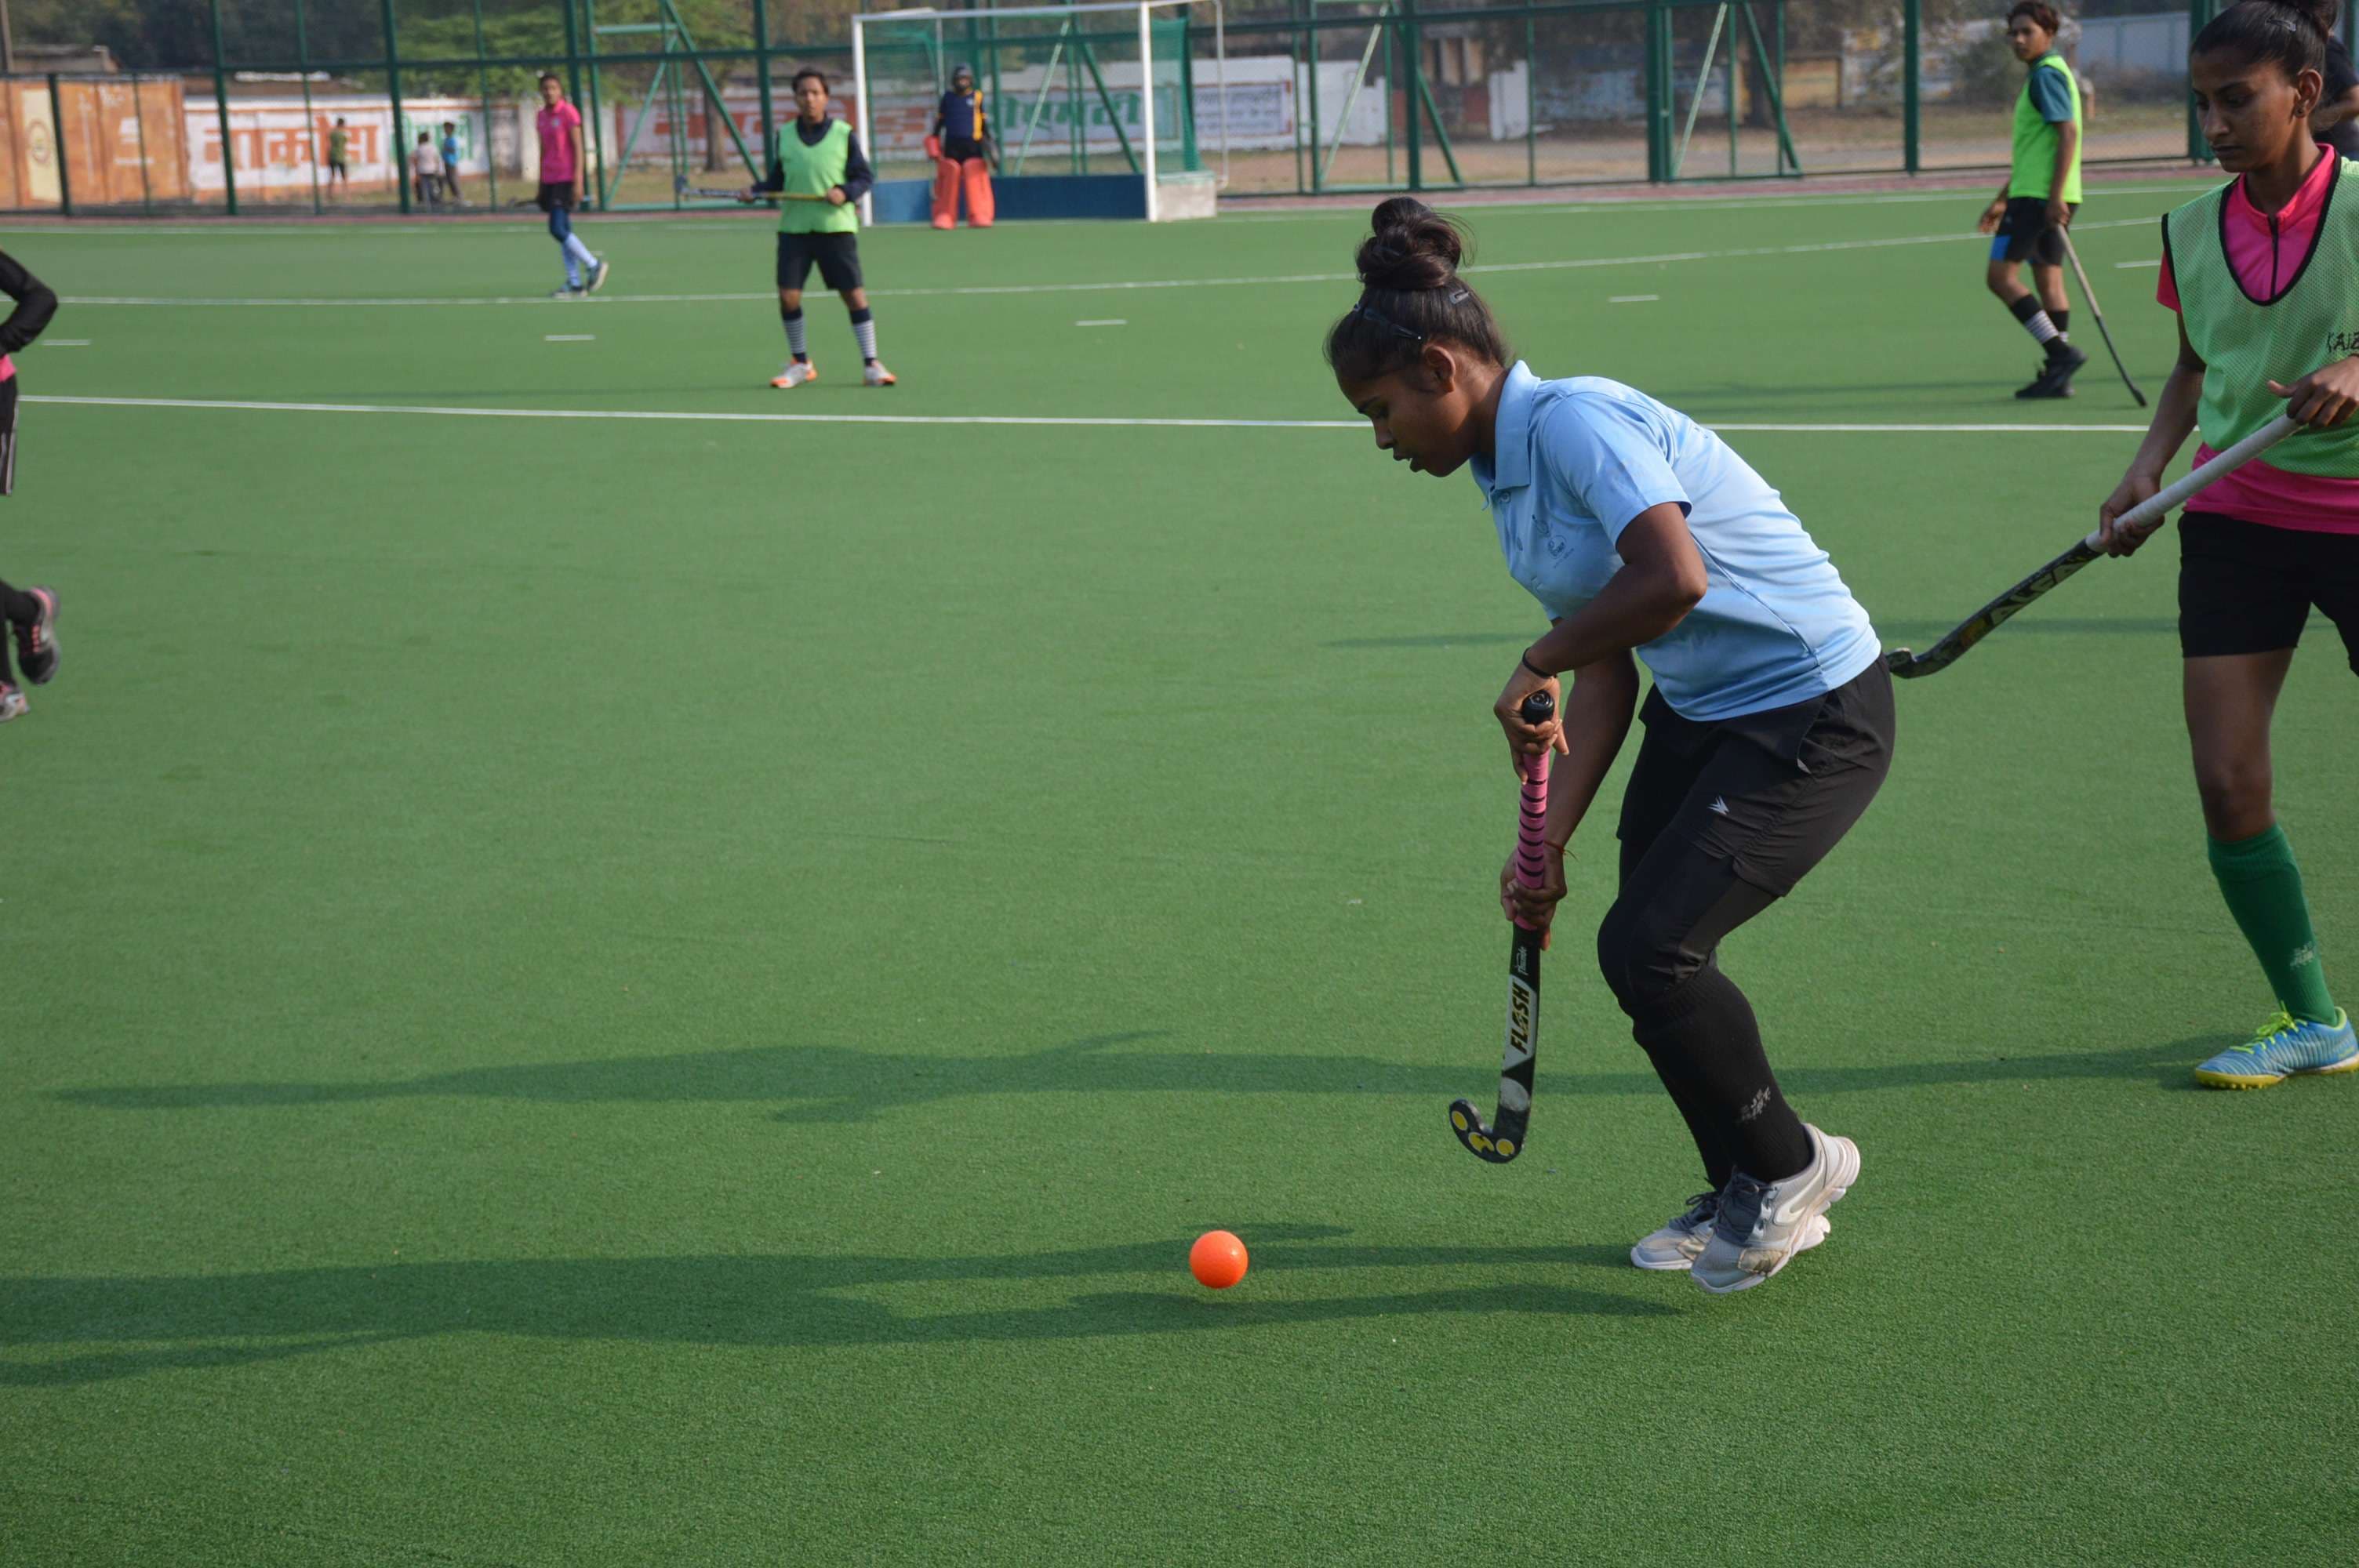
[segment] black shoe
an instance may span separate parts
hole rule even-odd
[[[2075,362],[2051,357],[2039,371],[2033,381],[2015,393],[2015,397],[2020,400],[2068,398],[2074,395],[2070,384],[2071,373],[2079,367]]]
[[[44,686],[53,678],[60,662],[55,628],[59,603],[55,590],[38,587],[26,590],[40,608],[35,622],[14,626],[18,665],[28,684]]]

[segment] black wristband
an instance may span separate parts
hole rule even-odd
[[[1557,677],[1550,673],[1540,669],[1529,661],[1527,649],[1525,654],[1519,654],[1519,661],[1525,669],[1541,679],[1553,679]]]

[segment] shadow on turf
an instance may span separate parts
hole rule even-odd
[[[82,1346],[98,1347],[54,1360],[0,1362],[0,1387],[70,1386],[158,1370],[220,1368],[386,1341],[461,1333],[771,1347],[805,1347],[1095,1337],[1313,1324],[1411,1314],[1497,1313],[1556,1315],[1673,1316],[1679,1309],[1650,1300],[1524,1280],[1440,1290],[1288,1300],[1247,1292],[1218,1297],[1184,1283],[1079,1294],[1049,1305],[955,1310],[976,1292],[955,1288],[880,1303],[838,1292],[1129,1275],[1170,1281],[1186,1253],[1184,1238],[1115,1246],[999,1256],[926,1257],[777,1255],[397,1263],[210,1276],[0,1278],[0,1340],[13,1352]],[[1327,1270],[1439,1268],[1463,1271],[1574,1264],[1627,1269],[1620,1248],[1337,1245],[1343,1227],[1252,1224],[1256,1277]]]
[[[460,1096],[561,1104],[675,1102],[788,1103],[773,1119],[783,1122],[834,1125],[875,1119],[886,1112],[965,1097],[1016,1094],[1190,1092],[1411,1096],[1441,1101],[1483,1087],[1481,1065],[1420,1065],[1346,1054],[1262,1054],[1124,1049],[1169,1033],[1151,1031],[1090,1036],[1024,1055],[962,1056],[901,1054],[829,1045],[772,1046],[570,1063],[485,1067],[395,1081],[229,1083],[64,1089],[55,1096],[70,1103],[116,1110],[167,1110],[310,1106],[421,1097]],[[1892,1062],[1859,1066],[1800,1066],[1779,1073],[1786,1088],[1798,1095],[2010,1081],[2184,1076],[2187,1065],[2218,1047],[2215,1039],[2027,1055],[2004,1049],[1966,1061]],[[1652,1071],[1637,1065],[1627,1071],[1542,1072],[1542,1095],[1657,1095],[1662,1091]]]

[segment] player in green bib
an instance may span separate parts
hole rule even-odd
[[[2214,881],[2277,998],[2277,1008],[2248,1041],[2219,1052],[2194,1069],[2199,1082],[2220,1088],[2265,1088],[2290,1076],[2359,1072],[2359,1039],[2331,993],[2300,873],[2275,811],[2270,724],[2296,649],[2314,608],[2336,623],[2354,673],[2359,673],[2359,426],[2351,422],[2359,396],[2359,168],[2318,145],[2310,130],[2336,0],[2245,0],[2218,15],[2193,40],[2189,74],[2202,132],[2234,182],[2165,216],[2160,300],[2179,312],[2180,352],[2136,459],[2101,510],[2101,541],[2114,555],[2135,551],[2153,528],[2122,529],[2114,520],[2157,491],[2175,452],[2200,425],[2199,466],[2284,413],[2304,427],[2199,492],[2180,519],[2180,618],[2185,711]],[[2324,783],[2320,799],[2329,810],[2352,799],[2347,777]]]
[[[875,320],[865,295],[857,243],[857,202],[874,185],[874,174],[851,127],[829,117],[829,85],[822,72],[806,67],[793,80],[799,116],[788,125],[773,128],[767,178],[741,194],[749,203],[768,193],[780,199],[776,275],[782,321],[792,358],[769,384],[782,390],[802,385],[819,378],[808,349],[801,297],[810,271],[816,265],[825,286],[842,296],[864,364],[864,382],[868,386],[892,386],[897,380],[877,359]]]
[[[2044,0],[2018,0],[2007,16],[2008,40],[2017,57],[2030,68],[2015,109],[2012,168],[2007,182],[1981,216],[1980,232],[1994,235],[1986,267],[1986,286],[2044,349],[2046,360],[2032,382],[2015,394],[2019,399],[2070,397],[2071,378],[2087,357],[2068,341],[2069,306],[2063,285],[2064,230],[2081,200],[2081,117],[2078,81],[2054,45],[2061,18]],[[2023,287],[2017,273],[2027,260],[2038,293]]]

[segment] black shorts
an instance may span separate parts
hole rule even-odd
[[[2312,607],[2325,613],[2339,629],[2354,673],[2359,673],[2359,535],[2323,533],[2254,524],[2222,514],[2188,511],[2179,521],[2181,557],[2179,589],[2182,656],[2193,658],[2272,652],[2296,648]]]
[[[1897,726],[1891,679],[1880,658],[1845,686],[1803,703],[1719,722],[1698,721],[1680,716],[1656,689],[1641,710],[1646,733],[1625,795],[1620,820],[1623,895],[1680,902],[1689,885],[1702,886],[1717,866],[1771,895],[1782,897],[1841,840],[1875,796],[1891,765]]]
[[[864,287],[855,232],[796,233],[781,232],[777,236],[776,276],[778,288],[801,291],[814,264],[826,287],[838,293]]]
[[[544,182],[538,184],[536,200],[538,207],[545,212],[561,210],[571,211],[574,205],[573,185],[570,181],[559,183]]]
[[[2062,233],[2049,224],[2046,198],[2010,198],[1991,248],[1991,259],[2017,263],[2027,261],[2045,265],[2061,265],[2066,261]],[[2079,203],[2071,203],[2068,210],[2076,213]]]
[[[17,378],[12,375],[0,383],[0,497],[12,493],[16,447],[16,428],[19,390]]]

